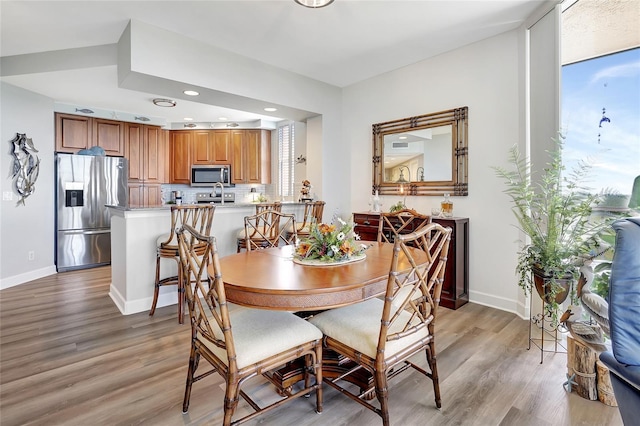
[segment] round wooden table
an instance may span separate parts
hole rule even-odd
[[[366,252],[366,258],[352,263],[329,266],[315,266],[301,265],[293,262],[293,246],[288,246],[233,254],[219,259],[227,300],[238,305],[266,309],[294,311],[312,311],[337,307],[352,304],[384,293],[393,255],[393,243],[362,242],[371,245]],[[413,255],[417,262],[426,261],[426,254],[421,250],[416,249]],[[409,265],[401,253],[400,266],[404,262],[409,270]]]

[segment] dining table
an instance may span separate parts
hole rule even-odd
[[[310,265],[298,263],[294,259],[295,246],[290,245],[243,252],[222,257],[219,262],[227,300],[238,305],[255,308],[299,312],[325,310],[355,303],[384,294],[392,260],[394,247],[393,243],[375,242],[361,242],[368,246],[363,259],[342,263],[318,263]],[[427,255],[422,250],[410,248],[415,261],[419,263],[427,260]],[[408,270],[410,266],[404,254],[400,252],[399,261],[401,271],[403,262]]]
[[[220,258],[219,263],[227,301],[243,306],[262,309],[291,311],[302,317],[308,317],[319,311],[357,303],[385,293],[395,245],[387,242],[361,242],[368,247],[364,258],[346,263],[302,264],[294,261],[295,247],[291,245],[237,253]],[[339,377],[354,367],[354,362],[334,352],[325,350],[323,354],[323,375],[327,380]],[[273,372],[272,379],[283,389],[287,389],[304,378],[302,362],[293,362]],[[373,378],[367,371],[361,371],[344,378],[362,389],[366,389],[371,385]],[[408,247],[415,263],[427,262],[427,254],[420,249]],[[399,256],[399,271],[410,270],[410,263],[401,250]],[[367,399],[374,398],[373,392]]]

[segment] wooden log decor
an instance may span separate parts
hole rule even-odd
[[[609,369],[598,359],[596,363],[597,373],[597,389],[598,397],[599,401],[606,405],[611,406],[617,407],[618,405],[614,395],[613,389],[611,384],[610,377]]]
[[[596,369],[597,353],[591,349],[577,341],[572,336],[567,336],[567,357],[568,377],[573,379],[574,384],[570,389],[571,391],[575,390],[578,395],[586,399],[593,400],[598,400],[596,376]]]

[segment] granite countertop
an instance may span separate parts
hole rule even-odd
[[[153,210],[169,210],[173,204],[164,204],[164,205],[137,207],[120,206],[112,205],[106,205],[106,207],[122,211],[130,211]],[[243,208],[252,207],[257,203],[244,203],[227,203],[223,204],[219,203],[215,203],[216,208],[230,209],[233,208]],[[284,205],[304,205],[304,203],[297,202],[293,201],[286,201],[281,203]]]

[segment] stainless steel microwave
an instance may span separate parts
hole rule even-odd
[[[196,187],[210,187],[217,183],[220,183],[225,186],[232,186],[231,181],[230,165],[192,165],[191,170],[191,186]]]

